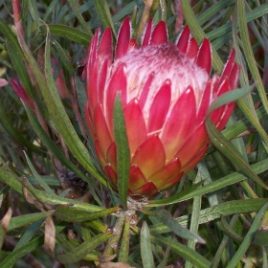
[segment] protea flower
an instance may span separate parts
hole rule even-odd
[[[235,56],[232,50],[221,76],[215,75],[211,77],[211,45],[208,39],[204,39],[200,46],[191,35],[188,27],[185,27],[175,44],[171,43],[168,39],[168,34],[165,22],[161,21],[154,27],[150,21],[146,28],[140,43],[131,37],[131,24],[128,18],[122,23],[114,50],[113,48],[111,29],[107,28],[102,35],[97,31],[91,41],[86,71],[88,99],[86,113],[88,124],[93,137],[97,155],[108,178],[115,186],[117,181],[116,150],[113,125],[113,110],[116,95],[120,92],[121,99],[131,157],[131,164],[129,176],[129,194],[137,194],[150,196],[177,183],[184,173],[195,167],[197,163],[205,155],[209,142],[204,122],[210,104],[220,95],[235,88],[238,80],[239,69],[234,60]],[[234,108],[233,103],[217,109],[212,115],[212,119],[219,130],[224,128]]]

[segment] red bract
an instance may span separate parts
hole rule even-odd
[[[131,164],[129,178],[129,193],[150,196],[178,182],[183,174],[193,168],[206,152],[209,142],[204,122],[210,104],[219,96],[236,87],[239,73],[239,69],[232,50],[221,76],[215,75],[210,77],[211,65],[211,45],[208,39],[204,39],[200,47],[191,35],[188,27],[185,27],[178,40],[175,44],[169,42],[167,28],[165,22],[161,21],[155,27],[149,21],[140,44],[131,37],[131,26],[130,21],[127,17],[122,24],[119,32],[115,49],[113,49],[111,28],[106,29],[100,38],[99,30],[94,36],[90,45],[87,66],[87,85],[88,99],[86,113],[88,124],[93,137],[97,155],[104,170],[114,186],[117,180],[116,151],[113,124],[113,112],[115,97],[120,93],[131,157]],[[235,104],[231,103],[216,110],[211,117],[216,126],[220,130],[224,128],[234,108]]]

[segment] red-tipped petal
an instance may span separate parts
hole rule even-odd
[[[97,57],[97,50],[100,33],[100,31],[98,28],[97,30],[92,38],[90,42],[89,51],[89,55],[87,61],[87,76],[89,72],[90,74],[90,69],[95,62]]]
[[[33,99],[28,95],[25,89],[19,81],[20,80],[15,79],[11,79],[10,82],[10,84],[12,88],[15,93],[27,106],[33,110],[34,110],[34,106],[35,107]],[[1,80],[5,80],[3,86],[5,86],[8,82],[4,79]]]
[[[187,49],[189,40],[190,38],[190,30],[188,26],[186,26],[180,35],[178,39],[177,44],[178,49],[181,53],[185,53]]]
[[[154,44],[155,45],[160,44],[167,43],[168,39],[168,33],[167,29],[166,24],[164,21],[160,21],[156,26],[153,31],[152,36],[150,42],[150,44]]]
[[[202,68],[206,70],[207,73],[210,73],[211,69],[211,56],[212,50],[210,42],[208,39],[204,39],[199,49],[198,54],[196,60],[197,65],[198,65]]]
[[[232,72],[233,67],[235,63],[235,50],[233,49],[230,54],[226,63],[224,67],[224,69],[221,76],[221,80],[222,80],[230,76]]]
[[[91,106],[91,111],[94,111],[97,101],[97,78],[96,80],[97,74],[97,50],[100,32],[101,31],[97,30],[94,35],[90,42],[89,55],[87,60],[86,75],[87,83],[87,87],[88,99],[90,100]]]
[[[136,190],[136,193],[142,195],[151,196],[157,193],[158,191],[158,190],[155,185],[151,182],[147,182],[147,183],[143,185],[143,186]]]
[[[227,105],[226,106],[226,107],[223,113],[222,114],[221,118],[220,118],[218,123],[216,127],[220,130],[222,130],[225,126],[227,123],[235,107],[235,103],[231,103]]]
[[[229,82],[231,89],[233,89],[237,87],[238,80],[239,76],[239,70],[240,72],[239,66],[235,63],[232,69],[232,71],[229,77]]]
[[[153,174],[155,173],[163,167],[165,162],[165,154],[163,146],[158,136],[151,136],[142,144],[140,146],[137,150],[133,158],[132,163],[132,164],[136,164],[141,170],[147,179],[148,178]]]
[[[211,120],[217,125],[225,109],[225,106],[223,106],[219,108],[212,112],[211,116]],[[217,96],[220,96],[225,93],[230,89],[229,87],[229,83],[225,80],[224,80],[219,87],[217,92]]]
[[[116,185],[117,179],[117,175],[115,171],[112,167],[112,166],[108,164],[108,165],[105,166],[104,169],[105,172],[108,177],[111,181],[113,185]]]
[[[184,168],[182,168],[185,173],[194,168],[196,165],[204,156],[206,154],[208,145],[206,145],[208,144],[204,145],[204,147],[203,147],[194,155],[192,157],[183,167]]]
[[[177,158],[172,161],[164,166],[161,170],[151,176],[150,181],[152,181],[156,186],[159,190],[166,188],[167,181],[171,178],[173,178],[177,176],[181,173],[181,165],[179,159]]]
[[[112,59],[112,47],[113,49],[112,40],[112,33],[111,28],[106,28],[106,29],[103,34],[99,45],[98,52],[98,57],[107,57],[111,59]]]
[[[98,96],[98,101],[99,103],[103,103],[104,99],[104,91],[107,78],[108,67],[110,66],[110,59],[106,59],[99,67],[98,82],[97,90]],[[95,79],[97,79],[96,77]]]
[[[147,135],[145,122],[143,116],[142,112],[138,103],[135,99],[128,104],[126,106],[124,112],[125,118],[126,128],[128,139],[131,154],[134,154],[138,146],[142,143],[143,143]]]
[[[189,58],[195,58],[197,54],[198,50],[198,46],[197,41],[193,38],[192,37],[189,41],[187,48],[187,49],[186,53]]]
[[[184,167],[203,146],[208,143],[208,136],[205,127],[204,123],[202,123],[196,128],[192,130],[194,130],[188,138],[186,139],[184,144],[179,150],[176,154],[176,157],[180,158],[182,168],[184,169]]]
[[[115,98],[117,94],[121,94],[120,95],[123,107],[126,101],[126,93],[127,81],[126,76],[124,70],[124,66],[123,64],[119,64],[113,74],[109,83],[109,85],[107,89],[106,88],[107,92],[106,100],[107,106],[106,104],[107,109],[106,114],[108,118],[110,129],[112,129],[113,123],[112,124],[113,118],[113,110],[114,106]]]
[[[171,84],[170,80],[166,80],[154,98],[150,108],[149,117],[149,121],[148,128],[149,132],[152,132],[157,130],[161,128],[165,120],[170,106],[171,96]]]
[[[94,112],[90,110],[90,104],[88,101],[85,106],[85,120],[90,131],[90,135],[91,134],[93,138],[94,136],[94,132],[95,132],[93,119],[94,115]]]
[[[94,114],[95,130],[95,137],[99,142],[100,149],[103,156],[105,156],[108,149],[112,142],[111,136],[108,129],[102,110],[99,105],[98,105],[95,110]]]
[[[211,81],[208,81],[208,82],[205,89],[201,100],[200,103],[199,108],[198,106],[198,111],[196,123],[197,124],[202,121],[205,120],[206,114],[210,104],[212,95],[212,85]]]
[[[135,190],[143,186],[146,182],[146,180],[143,174],[139,168],[139,167],[138,167],[134,165],[133,164],[130,168],[129,179],[129,187],[130,191],[135,192],[137,191]]]
[[[146,28],[143,35],[142,40],[142,46],[147,46],[149,43],[151,37],[152,27],[152,20],[149,20],[146,26]]]
[[[97,61],[92,65],[90,69],[90,73],[88,73],[87,78],[87,85],[88,99],[91,105],[91,109],[93,112],[97,104],[98,94],[98,89],[97,85],[98,77],[98,70]]]
[[[174,176],[174,177],[169,178],[169,179],[166,183],[163,189],[165,189],[171,187],[173,185],[174,185],[180,181],[184,173],[183,172],[179,173],[180,174]]]
[[[121,57],[128,51],[131,34],[131,23],[129,17],[127,17],[123,22],[121,25],[118,36],[117,44],[115,53],[115,57],[116,59]]]
[[[150,73],[146,81],[145,82],[144,86],[141,92],[141,95],[139,97],[139,103],[142,110],[146,102],[149,91],[153,80],[155,76],[155,74],[154,73]]]
[[[161,136],[162,141],[165,146],[167,160],[173,159],[174,155],[183,144],[190,131],[192,130],[192,125],[195,121],[196,115],[196,104],[193,90],[190,86],[180,97],[174,106],[170,114],[169,114],[165,124],[163,128],[162,137]]]

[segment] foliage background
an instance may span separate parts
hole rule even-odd
[[[267,115],[268,109],[267,91],[268,79],[268,2],[264,0],[214,0],[179,1],[158,0],[152,1],[92,0],[44,1],[38,0],[9,1],[1,0],[0,5],[0,75],[10,83],[0,89],[0,204],[1,208],[0,243],[0,267],[79,267],[112,266],[111,261],[118,267],[123,267],[123,262],[135,267],[255,267],[268,267],[267,251],[268,241],[267,185],[268,155]],[[222,98],[215,104],[214,108],[231,100],[237,100],[237,108],[226,129],[220,134],[207,120],[207,127],[213,143],[204,159],[195,170],[186,175],[178,186],[166,191],[147,203],[141,210],[124,213],[120,206],[123,197],[109,189],[95,158],[84,121],[85,84],[81,76],[85,60],[88,42],[97,28],[112,27],[115,37],[122,20],[126,15],[131,17],[134,33],[139,37],[149,16],[156,22],[162,19],[167,21],[171,40],[175,40],[185,23],[189,24],[193,36],[200,42],[206,35],[213,44],[213,72],[220,72],[231,48],[235,47],[237,60],[241,67],[240,89]],[[16,92],[11,86],[13,78],[19,79],[26,93],[21,88]]]

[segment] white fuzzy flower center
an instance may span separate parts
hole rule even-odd
[[[153,45],[139,48],[135,48],[131,50],[122,57],[116,60],[112,66],[116,68],[117,64],[122,63],[125,65],[125,71],[128,85],[127,88],[127,102],[135,98],[139,99],[145,84],[150,74],[154,73],[154,78],[151,84],[147,100],[144,109],[144,113],[145,117],[149,114],[149,110],[153,99],[156,94],[165,81],[170,80],[171,84],[171,107],[183,92],[190,86],[192,87],[195,93],[197,104],[199,103],[201,97],[206,84],[209,78],[209,76],[206,71],[200,68],[194,61],[194,59],[189,58],[183,54],[180,53],[175,45],[171,44],[166,44],[162,45]]]

